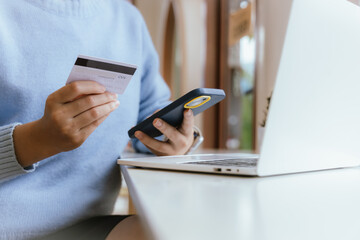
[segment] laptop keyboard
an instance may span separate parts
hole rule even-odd
[[[224,166],[229,167],[227,166],[238,167],[256,167],[258,159],[259,158],[245,158],[243,159],[227,159],[219,160],[203,161],[185,162],[182,164],[188,164],[207,165]]]

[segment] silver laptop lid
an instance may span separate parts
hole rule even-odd
[[[282,57],[272,98],[261,154],[258,172],[259,176],[352,166],[360,165],[360,29],[360,8],[355,5],[344,0],[293,0],[292,8],[285,40]]]

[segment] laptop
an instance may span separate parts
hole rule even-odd
[[[293,0],[278,72],[270,106],[262,145],[259,156],[255,154],[233,153],[203,154],[179,156],[132,158],[123,158],[118,160],[119,164],[141,167],[176,170],[238,175],[264,176],[351,167],[360,165],[360,27],[360,8],[346,0]]]

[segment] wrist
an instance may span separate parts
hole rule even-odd
[[[22,167],[27,167],[46,158],[58,153],[58,151],[51,146],[51,144],[46,137],[46,132],[41,125],[40,119],[36,121],[32,122],[21,125],[16,126],[13,133],[14,149],[17,160]]]

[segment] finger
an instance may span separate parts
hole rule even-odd
[[[153,149],[148,146],[146,146],[151,152],[157,156],[168,156],[169,154],[157,151]],[[170,155],[174,155],[176,154],[172,154]]]
[[[194,117],[193,113],[191,109],[187,109],[189,110],[184,111],[184,118],[182,123],[179,129],[179,131],[185,135],[186,136],[192,136],[194,132]]]
[[[156,154],[159,155],[156,153],[169,153],[173,151],[172,147],[169,143],[160,141],[151,137],[144,133],[140,131],[136,131],[135,133],[135,137],[138,139],[146,146]]]
[[[76,100],[72,102],[67,103],[66,106],[68,108],[69,112],[72,116],[75,116],[84,112],[92,108],[117,100],[117,94],[114,94],[107,92],[106,93],[94,95],[87,95]]]
[[[165,156],[170,154],[160,152],[146,145],[145,145],[152,153],[158,156]]]
[[[191,140],[193,140],[193,136],[191,135],[186,136],[177,129],[160,119],[155,119],[154,122],[154,126],[161,132],[169,139],[169,146],[179,154],[185,149],[188,150]]]
[[[97,120],[100,119],[113,111],[119,106],[119,101],[114,101],[90,109],[80,114],[74,118],[75,123],[78,128],[83,128],[91,124]]]
[[[72,101],[77,98],[77,97],[82,95],[99,94],[106,92],[106,88],[100,84],[94,81],[87,81],[83,80],[85,81],[76,81],[69,84],[60,89],[53,94],[54,99],[58,102],[61,103],[66,103]]]
[[[156,118],[153,122],[154,127],[156,128],[172,142],[176,142],[182,137],[182,133],[181,133],[174,127],[162,120],[158,118]]]
[[[96,128],[110,115],[110,113],[98,119],[87,126],[86,126],[79,130],[80,134],[84,135],[86,139],[93,131],[95,131]]]

